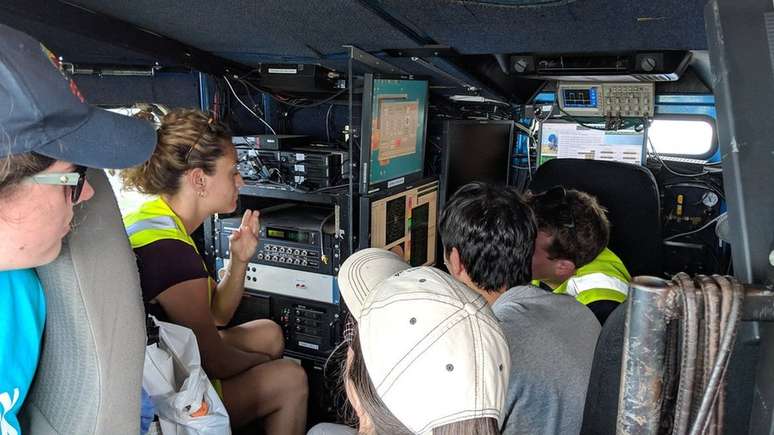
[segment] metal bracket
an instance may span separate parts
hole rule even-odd
[[[350,59],[359,63],[376,72],[386,74],[392,74],[409,75],[409,73],[361,49],[353,45],[344,45],[343,47],[349,50]]]
[[[424,58],[431,57],[442,57],[449,58],[456,57],[460,55],[456,50],[450,47],[441,45],[427,45],[417,48],[395,49],[387,49],[383,51],[391,57],[420,57]]]

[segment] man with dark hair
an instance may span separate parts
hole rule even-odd
[[[588,307],[603,325],[611,312],[626,299],[631,276],[622,262],[607,246],[609,240],[610,226],[605,211],[594,197],[586,193],[557,186],[543,193],[530,196],[529,201],[537,219],[538,231],[532,263],[532,276],[536,285],[542,284],[559,294],[569,294]]]
[[[504,434],[559,434],[580,433],[586,393],[593,355],[600,326],[590,311],[569,296],[553,294],[530,285],[532,259],[537,227],[533,212],[515,189],[473,182],[460,188],[448,202],[440,220],[440,232],[444,247],[444,262],[453,276],[484,297],[501,323],[509,344],[512,362],[510,380],[506,396]]]

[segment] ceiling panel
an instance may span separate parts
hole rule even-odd
[[[75,0],[73,3],[110,16],[121,19],[195,47],[229,57],[244,60],[287,56],[292,57],[315,57],[344,52],[343,44],[354,44],[365,50],[379,50],[384,47],[416,47],[411,40],[375,16],[356,2],[344,0],[308,1],[280,0],[192,0],[184,3],[173,0],[117,0],[106,2],[102,0]]]
[[[382,6],[403,20],[422,30],[440,44],[450,46],[465,54],[501,53],[618,51],[657,49],[705,49],[706,45],[703,14],[704,0],[582,0],[548,3],[543,6],[518,7],[499,4],[489,1],[429,0],[418,1],[382,0]]]

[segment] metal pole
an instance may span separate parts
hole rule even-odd
[[[639,435],[656,434],[659,429],[666,344],[667,319],[671,304],[671,287],[669,282],[658,278],[643,276],[634,278],[630,285],[625,331],[617,425],[617,434],[635,434]]]
[[[774,285],[765,286],[745,285],[745,293],[742,311],[742,321],[757,321],[774,322]]]
[[[355,159],[354,146],[354,139],[355,129],[353,125],[354,80],[353,75],[353,65],[354,47],[349,47],[350,54],[347,65],[348,69],[347,83],[348,93],[348,134],[349,176],[347,204],[348,209],[347,224],[347,256],[354,254],[354,248],[353,239],[355,236],[353,223],[355,208],[354,186],[359,181],[360,169],[358,166],[359,160],[359,152],[358,159]]]

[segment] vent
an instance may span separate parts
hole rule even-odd
[[[589,73],[602,73],[607,74],[627,72],[632,69],[632,65],[633,59],[629,56],[595,56],[591,57],[581,56],[558,56],[554,57],[544,57],[538,58],[535,67],[538,74],[546,74],[559,73],[563,74],[570,73],[577,74],[578,72]]]
[[[511,55],[510,60],[511,73],[528,78],[534,78],[546,80],[575,81],[611,81],[652,82],[665,82],[678,80],[686,69],[691,59],[691,53],[687,51],[664,51],[660,52],[649,52],[618,54],[562,55],[539,55],[535,54],[521,55]]]

